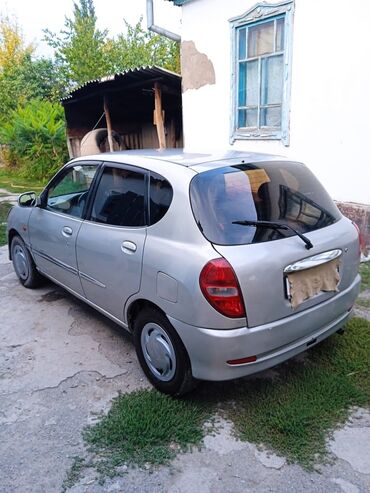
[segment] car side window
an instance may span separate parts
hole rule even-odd
[[[67,172],[63,175],[61,179],[54,183],[48,191],[47,202],[47,209],[76,217],[82,217],[83,212],[87,199],[90,187],[96,172],[97,166],[93,165],[76,165],[76,166],[69,168]]]
[[[152,225],[156,223],[161,220],[166,213],[169,208],[172,201],[173,193],[172,187],[168,181],[162,176],[156,173],[151,172],[150,177],[150,198],[149,202],[150,216],[150,224]]]
[[[145,225],[145,199],[146,193],[145,174],[124,168],[106,167],[103,172],[97,190],[94,202],[92,207],[91,220],[97,222],[109,225],[120,226],[137,227]]]

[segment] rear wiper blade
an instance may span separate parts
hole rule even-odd
[[[232,224],[236,224],[246,226],[264,227],[273,229],[290,230],[298,236],[305,244],[305,248],[309,250],[309,249],[313,248],[313,244],[311,242],[307,237],[290,226],[284,223],[273,222],[269,221],[257,221],[242,220],[238,221],[233,221]]]

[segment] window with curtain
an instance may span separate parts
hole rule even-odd
[[[249,11],[241,17],[232,20],[232,25],[235,44],[233,57],[235,69],[233,74],[234,102],[232,140],[243,139],[281,139],[287,146],[289,142],[288,128],[290,81],[290,50],[292,15],[292,2],[283,2],[275,7],[259,5]]]

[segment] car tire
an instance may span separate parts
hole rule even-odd
[[[11,244],[11,254],[14,270],[19,280],[24,287],[32,289],[38,287],[41,283],[42,277],[37,270],[32,257],[22,238],[18,235],[13,237]]]
[[[139,313],[134,322],[134,342],[137,355],[142,368],[146,376],[156,389],[163,393],[175,396],[180,396],[192,390],[195,386],[196,382],[192,375],[190,361],[186,350],[180,338],[164,314],[152,308],[148,308]]]

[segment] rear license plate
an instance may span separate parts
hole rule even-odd
[[[339,269],[339,258],[315,267],[287,274],[286,278],[287,294],[291,304],[292,308],[296,308],[305,301],[310,299],[322,292],[337,292],[340,280]]]

